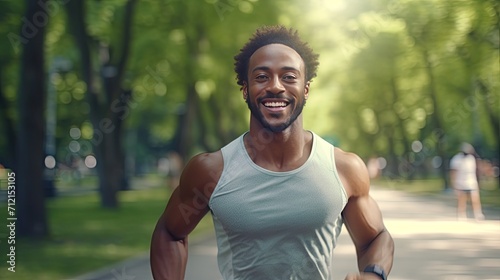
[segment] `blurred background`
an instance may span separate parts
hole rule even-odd
[[[449,159],[458,152],[462,142],[471,142],[480,158],[479,173],[483,203],[499,206],[500,98],[499,44],[500,8],[497,0],[456,1],[442,0],[314,0],[310,1],[216,0],[193,1],[185,0],[0,0],[0,175],[1,221],[6,221],[8,205],[15,207],[16,229],[17,279],[60,279],[75,276],[148,250],[150,234],[186,161],[196,153],[217,150],[248,129],[249,114],[235,80],[233,57],[256,29],[262,25],[279,24],[295,28],[320,56],[318,76],[314,79],[304,114],[305,126],[345,150],[357,153],[365,160],[374,181],[389,188],[403,188],[410,191],[439,194],[449,190]],[[11,234],[3,225],[0,231],[1,266],[8,262],[6,244]],[[9,179],[15,174],[15,205],[9,205]]]

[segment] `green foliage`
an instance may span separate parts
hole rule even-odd
[[[321,96],[319,102],[309,101],[311,114],[306,111],[306,124],[326,135],[337,135],[341,146],[366,157],[376,154],[387,156],[392,148],[398,157],[405,157],[412,153],[410,148],[412,141],[419,140],[427,145],[425,157],[430,158],[436,155],[435,135],[440,134],[444,135],[446,154],[450,156],[457,151],[460,141],[469,141],[482,148],[484,157],[494,156],[486,151],[499,150],[499,138],[495,129],[500,115],[498,93],[500,71],[498,64],[499,43],[498,34],[498,6],[492,1],[446,1],[436,0],[414,1],[338,1],[334,3],[316,1],[304,7],[306,23],[302,23],[303,28],[314,27],[312,41],[319,46],[316,51],[320,53],[320,72],[311,92]],[[432,117],[436,115],[442,123],[442,128],[437,129]],[[429,90],[432,85],[437,95],[435,102]],[[325,122],[317,122],[320,112]],[[330,100],[330,107],[325,100]],[[484,87],[477,86],[484,83]]]
[[[374,154],[385,156],[392,154],[397,158],[411,156],[410,144],[417,140],[425,144],[428,159],[436,155],[436,134],[444,135],[445,154],[449,156],[455,152],[460,142],[469,141],[478,146],[482,156],[492,158],[498,155],[500,141],[498,133],[500,80],[499,57],[499,21],[498,4],[492,0],[469,1],[423,0],[296,1],[220,0],[192,1],[168,0],[147,0],[137,2],[133,15],[131,49],[121,88],[132,90],[132,99],[121,109],[125,127],[125,148],[136,161],[154,161],[174,146],[175,137],[184,129],[189,137],[189,155],[203,150],[216,150],[247,129],[248,112],[234,78],[233,57],[255,29],[264,24],[284,24],[298,29],[300,33],[320,55],[319,73],[311,85],[311,97],[304,112],[306,128],[337,139],[340,146],[366,158]],[[85,96],[88,86],[83,81],[78,53],[68,29],[71,18],[67,17],[63,3],[50,12],[46,38],[47,70],[53,70],[55,60],[62,58],[69,62],[70,67],[47,77],[56,91],[57,125],[56,136],[58,162],[66,162],[71,154],[67,147],[72,140],[68,133],[73,126],[86,132],[81,145],[87,145],[92,127],[89,121],[90,106]],[[86,29],[95,40],[91,45],[96,63],[102,59],[99,44],[110,47],[110,56],[115,59],[121,51],[123,9],[127,0],[86,1]],[[7,108],[3,116],[15,124],[17,119],[15,106],[19,76],[18,47],[9,40],[1,40],[0,45],[0,92],[5,96]],[[0,36],[7,39],[21,32],[23,4],[18,1],[0,1]],[[189,126],[181,124],[181,119],[190,110],[196,112]],[[4,157],[9,144],[5,138],[0,138],[0,156]],[[91,152],[87,149],[75,155],[81,157]],[[0,131],[5,132],[6,124],[0,121]],[[436,93],[434,100],[430,92],[431,86]],[[102,91],[103,84],[97,82],[96,86]],[[436,126],[435,119],[441,122],[441,127]]]

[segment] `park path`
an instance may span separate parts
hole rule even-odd
[[[414,195],[399,191],[382,189],[374,187],[371,194],[378,202],[383,213],[386,226],[393,236],[396,247],[394,265],[389,280],[418,280],[422,279],[445,280],[500,280],[500,209],[492,208],[485,209],[486,220],[478,222],[472,219],[465,221],[456,221],[455,208],[450,194],[444,195],[439,199]],[[220,280],[216,259],[217,248],[212,233],[191,243],[185,280]],[[110,267],[81,276],[74,280],[152,280],[147,253],[145,254]],[[345,228],[339,238],[334,258],[334,279],[343,279],[347,273],[357,270],[354,248]]]

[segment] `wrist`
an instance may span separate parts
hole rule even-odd
[[[369,265],[362,271],[365,273],[369,273],[373,274],[377,276],[382,280],[387,280],[387,278],[386,274],[384,270],[381,266],[377,265]]]

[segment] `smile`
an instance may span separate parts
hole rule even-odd
[[[264,102],[262,103],[265,107],[270,108],[283,108],[287,106],[290,103],[282,101],[277,102],[273,102],[267,101],[269,102]]]

